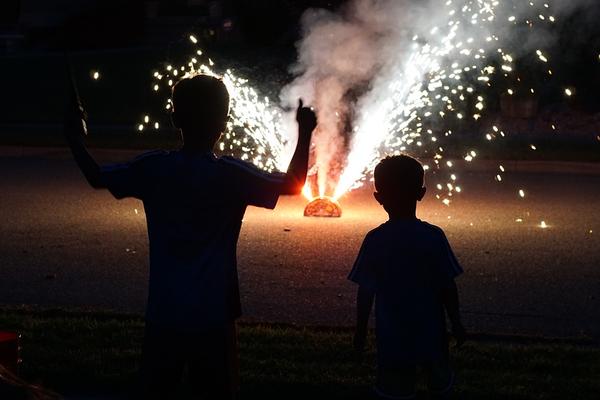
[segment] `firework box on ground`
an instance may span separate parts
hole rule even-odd
[[[306,205],[304,212],[304,216],[321,217],[341,217],[342,213],[341,207],[337,201],[327,197],[319,197],[314,199]]]

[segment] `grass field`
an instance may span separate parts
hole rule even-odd
[[[143,331],[143,320],[138,316],[88,312],[77,312],[5,308],[0,311],[0,329],[22,332],[22,356],[21,375],[30,381],[39,382],[62,393],[126,393],[135,382]],[[372,346],[364,359],[358,360],[351,350],[352,331],[344,328],[329,329],[266,325],[240,325],[240,338],[242,393],[244,398],[272,398],[303,399],[308,398],[353,399],[366,398],[370,392],[369,385],[373,378],[374,354]],[[593,344],[577,344],[537,339],[497,339],[479,337],[458,350],[451,351],[458,377],[457,394],[461,399],[596,399],[600,390],[600,348]]]

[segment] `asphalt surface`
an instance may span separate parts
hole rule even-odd
[[[470,330],[504,334],[540,335],[552,337],[600,337],[600,169],[599,165],[570,163],[478,162],[469,168],[457,167],[463,192],[447,207],[434,199],[435,187],[419,208],[418,217],[443,227],[465,271],[458,281],[465,324]],[[0,303],[111,309],[120,311],[143,312],[147,291],[147,238],[142,204],[135,200],[114,200],[109,193],[89,188],[68,153],[59,149],[26,149],[0,148]],[[300,197],[282,197],[275,211],[251,208],[247,211],[238,247],[239,270],[244,313],[247,320],[319,325],[349,325],[353,324],[355,287],[345,279],[365,233],[385,221],[386,217],[367,189],[354,192],[341,200],[344,216],[339,219],[304,218],[302,213],[306,200]],[[96,154],[102,161],[127,159],[132,153],[103,151]],[[501,183],[493,180],[500,163],[508,170]],[[526,196],[523,200],[516,194],[519,188],[525,188]],[[539,227],[542,220],[548,224],[547,230]]]

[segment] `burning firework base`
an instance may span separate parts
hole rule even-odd
[[[341,217],[342,213],[342,209],[338,202],[333,199],[329,197],[317,197],[311,201],[307,204],[304,210],[304,216],[309,217],[332,217],[337,218]]]

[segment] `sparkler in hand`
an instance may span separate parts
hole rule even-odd
[[[65,137],[70,144],[75,139],[80,139],[87,134],[87,114],[84,109],[81,101],[70,62],[67,58],[67,63],[66,67],[69,84],[67,91],[67,98],[65,110]]]

